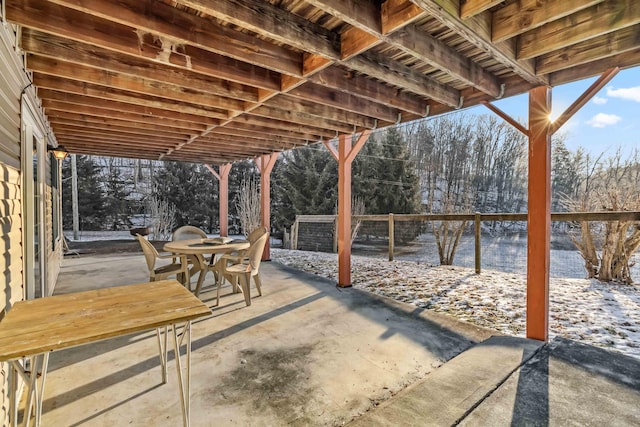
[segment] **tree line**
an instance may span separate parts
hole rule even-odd
[[[374,132],[352,164],[352,194],[361,214],[487,212],[527,212],[527,138],[505,122],[491,115],[450,114],[435,118],[391,127]],[[83,230],[120,229],[130,226],[132,217],[142,218],[156,211],[159,202],[171,207],[172,226],[195,225],[210,233],[218,232],[218,181],[204,165],[173,162],[126,161],[122,159],[77,156],[79,205],[81,226]],[[566,136],[561,135],[552,140],[552,211],[615,210],[639,210],[640,159],[636,150],[632,156],[623,156],[620,151],[612,155],[593,155],[582,149],[570,151],[565,144]],[[314,144],[281,153],[271,175],[272,226],[274,235],[290,227],[298,214],[335,214],[337,210],[337,163],[323,144]],[[614,224],[608,232],[605,225],[579,224],[573,227],[573,240],[585,259],[585,266],[590,276],[626,280],[631,255],[640,243],[640,231],[633,231],[633,224]],[[241,233],[238,205],[240,190],[260,178],[253,161],[234,162],[229,178],[229,224],[231,233]],[[429,224],[438,241],[441,263],[452,263],[457,242],[468,224],[447,222]],[[71,220],[69,161],[63,164],[63,218],[65,228],[70,228]],[[497,232],[513,224],[492,223],[484,231]]]

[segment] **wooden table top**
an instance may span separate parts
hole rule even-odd
[[[247,240],[234,240],[226,244],[217,244],[203,243],[201,239],[188,239],[184,240],[179,240],[168,242],[163,246],[164,250],[169,252],[185,254],[206,254],[223,253],[241,250],[249,248],[250,244]]]
[[[62,295],[16,302],[0,322],[0,362],[70,347],[114,337],[147,330],[166,325],[183,322],[211,314],[211,309],[175,280],[164,280]]]

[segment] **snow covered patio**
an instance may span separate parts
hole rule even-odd
[[[497,336],[497,332],[467,324],[448,316],[390,300],[356,289],[338,289],[334,282],[271,262],[263,264],[263,297],[254,298],[252,306],[246,308],[241,295],[224,294],[220,307],[213,307],[216,295],[208,285],[200,296],[213,310],[213,316],[194,323],[191,383],[191,414],[193,426],[246,425],[343,425],[355,419],[354,425],[449,425],[460,420],[468,425],[525,423],[564,424],[587,419],[597,424],[631,424],[640,414],[640,362],[633,358],[560,339],[542,347],[538,341]],[[160,386],[160,368],[154,333],[145,333],[53,353],[44,398],[43,425],[181,425],[174,361],[170,353],[169,384]],[[65,258],[56,291],[62,293],[147,281],[146,268],[140,253]]]

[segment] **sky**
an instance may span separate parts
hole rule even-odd
[[[630,153],[633,148],[640,148],[640,66],[621,71],[559,130],[566,135],[565,144],[569,150],[574,151],[580,147],[595,155],[604,152],[608,155],[614,155],[619,146],[623,153]],[[557,117],[579,97],[598,77],[554,87],[552,91],[552,117]],[[494,101],[494,105],[520,121],[527,123],[528,94],[525,94],[501,100]],[[469,112],[484,114],[483,110],[493,115],[485,106],[473,107]]]

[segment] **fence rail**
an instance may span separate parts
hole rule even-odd
[[[474,223],[474,235],[475,269],[476,273],[481,273],[481,222],[503,221],[526,222],[528,217],[527,213],[501,213],[447,214],[391,214],[384,215],[352,215],[352,222],[361,221],[388,222],[388,253],[390,262],[394,259],[395,241],[395,223],[407,221],[423,222],[434,221],[465,221]],[[616,211],[608,212],[573,212],[551,213],[551,222],[568,222],[597,221],[601,222],[622,221],[640,221],[640,212]],[[297,215],[291,230],[291,249],[298,249],[298,232],[300,223],[312,223],[333,224],[333,251],[337,253],[337,235],[336,231],[337,215]]]

